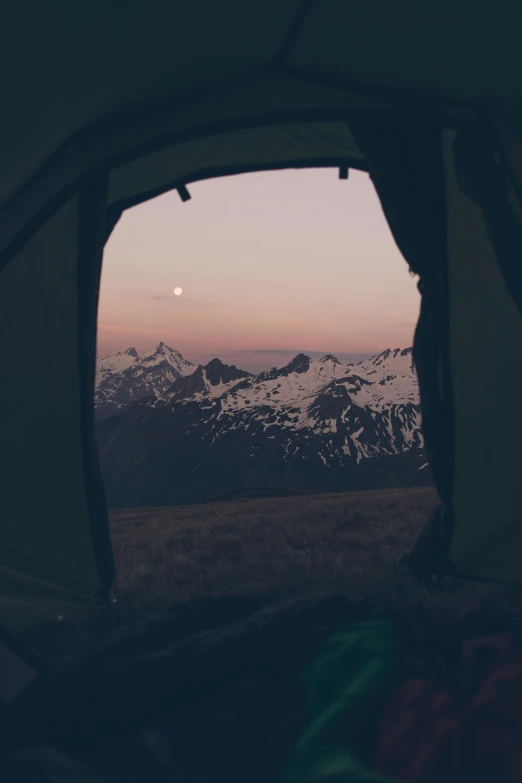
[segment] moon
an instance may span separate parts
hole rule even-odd
[[[182,293],[183,292],[181,287],[178,287],[174,288],[174,293],[176,296],[180,296]]]

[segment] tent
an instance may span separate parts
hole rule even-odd
[[[369,171],[396,241],[410,267],[419,275],[422,303],[414,350],[420,382],[425,441],[451,537],[449,557],[457,574],[476,578],[519,580],[522,576],[522,506],[519,499],[522,357],[522,48],[522,6],[514,0],[453,0],[356,3],[349,0],[268,0],[260,5],[237,0],[106,3],[35,2],[10,4],[3,13],[0,202],[0,352],[4,369],[0,392],[2,446],[0,554],[0,619],[11,650],[17,634],[74,607],[108,598],[114,573],[106,511],[94,437],[93,408],[97,301],[104,244],[125,209],[174,188],[185,201],[193,181],[251,171],[309,167],[335,167],[344,178],[352,168]]]

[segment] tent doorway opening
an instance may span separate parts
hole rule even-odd
[[[383,584],[394,578],[384,550],[399,554],[428,516],[436,499],[422,437],[418,387],[411,349],[420,298],[416,283],[395,243],[367,173],[352,170],[346,181],[335,168],[250,173],[191,184],[191,200],[182,201],[175,190],[126,211],[106,244],[99,306],[96,405],[97,435],[110,518],[120,594],[173,602],[209,595],[292,595],[317,590],[374,593],[376,580]]]

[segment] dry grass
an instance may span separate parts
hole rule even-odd
[[[111,513],[112,536],[118,575],[117,591],[120,597],[144,605],[184,602],[203,596],[227,596],[260,597],[270,600],[327,592],[345,594],[354,599],[399,599],[397,578],[392,567],[393,559],[409,546],[437,502],[435,491],[428,488],[413,489],[247,500],[192,506],[116,511]]]
[[[140,632],[146,624],[169,617],[179,607],[204,598],[221,597],[254,599],[263,605],[341,594],[353,601],[370,601],[380,604],[490,598],[491,589],[472,583],[447,580],[431,590],[395,572],[392,561],[410,546],[437,503],[436,491],[427,487],[410,489],[244,500],[189,506],[111,511],[112,538],[118,576],[115,587],[116,603],[68,617],[64,622],[54,622],[26,633],[25,642],[44,659],[50,661],[99,649],[124,633]],[[519,607],[522,597],[518,593],[513,600]]]

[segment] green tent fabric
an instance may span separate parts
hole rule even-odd
[[[414,360],[419,380],[423,417],[423,432],[427,451],[432,457],[432,469],[440,498],[451,508],[453,489],[453,437],[451,375],[449,368],[449,344],[448,293],[445,275],[445,203],[441,129],[431,118],[419,117],[406,122],[403,115],[393,116],[382,114],[377,124],[374,117],[357,118],[352,123],[356,136],[368,159],[370,173],[380,198],[383,209],[398,246],[413,271],[419,275],[422,304],[414,342]]]
[[[445,148],[448,164],[448,262],[452,334],[451,372],[453,377],[455,437],[454,505],[456,525],[450,556],[460,571],[480,577],[521,581],[522,575],[522,513],[516,479],[521,467],[517,436],[522,424],[519,396],[522,380],[522,335],[520,274],[510,277],[507,267],[513,257],[519,267],[522,239],[520,214],[515,212],[519,182],[503,160],[493,164],[497,175],[493,180],[487,169],[487,155],[493,159],[505,152],[494,129],[487,144],[487,125],[480,141],[487,148],[478,154],[483,167],[473,162],[467,172],[461,159],[476,142],[476,134],[462,138],[453,131],[446,131]],[[484,378],[484,354],[487,358],[488,377],[501,379],[501,400],[496,399]],[[463,180],[468,173],[470,178],[458,187],[459,175]],[[506,197],[501,200],[499,190],[503,186]],[[476,180],[477,195],[473,190],[472,178]],[[459,524],[460,519],[470,520],[465,526]],[[464,148],[457,156],[459,140]],[[515,203],[510,210],[509,199]]]
[[[306,697],[309,726],[297,745],[283,777],[284,783],[320,783],[324,781],[337,781],[341,783],[394,783],[390,779],[368,768],[360,757],[360,745],[365,743],[376,719],[382,710],[387,699],[401,681],[401,670],[399,633],[396,621],[382,612],[376,612],[370,619],[341,628],[329,638],[323,650],[305,674]]]
[[[197,180],[251,171],[298,167],[355,167],[370,173],[393,233],[410,267],[419,273],[423,302],[415,343],[427,450],[453,534],[449,556],[457,573],[478,578],[522,580],[522,514],[518,497],[521,415],[518,399],[522,361],[521,273],[522,179],[522,6],[516,0],[417,2],[405,0],[367,4],[334,0],[269,0],[263,4],[202,0],[190,3],[130,0],[124,7],[99,1],[47,5],[10,3],[3,16],[0,205],[0,353],[9,376],[0,385],[2,450],[8,458],[2,472],[0,544],[0,622],[16,634],[73,607],[109,597],[113,571],[107,517],[93,433],[93,401],[97,302],[103,246],[124,208]]]

